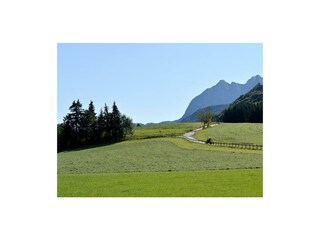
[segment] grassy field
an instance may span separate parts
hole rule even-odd
[[[129,196],[134,197],[222,197],[262,197],[262,168],[255,170],[228,170],[208,171],[157,173],[127,173],[105,174],[66,174],[58,175],[58,196],[61,197],[125,197]]]
[[[263,161],[262,151],[255,150],[220,147],[209,145],[193,143],[178,137],[164,137],[172,134],[179,135],[199,127],[199,123],[186,123],[176,124],[153,125],[136,128],[135,135],[136,140],[126,141],[110,145],[80,150],[69,151],[58,153],[58,196],[62,197],[73,196],[79,197],[100,196],[124,196],[128,197],[141,196],[175,197],[180,196],[205,196],[238,197],[245,196],[262,197],[262,173]],[[238,128],[242,136],[237,138],[241,141],[248,135],[247,139],[254,139],[258,144],[260,135],[262,144],[262,125],[235,125],[223,124],[203,131],[211,131],[211,129],[219,129],[220,137],[229,135]],[[254,136],[252,129],[257,129],[258,136]],[[159,138],[155,138],[160,131],[164,134]]]
[[[164,137],[171,136],[169,137],[177,136],[181,135],[185,133],[201,127],[203,125],[200,123],[195,122],[197,123],[187,123],[165,124],[157,124],[145,126],[137,127],[135,127],[133,136],[132,136],[127,139],[143,139],[147,138]]]
[[[206,141],[210,136],[214,141],[221,142],[245,143],[257,144],[258,145],[263,145],[263,140],[262,136],[263,132],[263,124],[259,123],[224,123],[217,125],[198,132],[194,136],[195,139]]]
[[[188,145],[198,147],[197,145],[190,143],[181,147],[187,140],[181,139],[163,138],[165,139],[153,139],[129,141],[119,143],[107,146],[83,150],[59,153],[58,156],[58,174],[75,173],[114,173],[137,172],[155,172],[178,171],[213,170],[222,169],[235,169],[258,168],[262,168],[262,155],[253,151],[249,152],[223,151],[215,151],[215,147],[206,145],[199,149],[187,149]]]

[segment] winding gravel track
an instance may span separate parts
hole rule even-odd
[[[200,141],[192,137],[195,133],[202,130],[202,128],[197,128],[199,129],[196,129],[192,131],[186,133],[181,136],[181,137],[186,139],[192,142],[203,144],[205,144],[205,142],[204,141]],[[209,126],[211,127],[216,125],[218,124],[213,124],[211,125]]]
[[[188,132],[182,135],[181,137],[186,139],[192,142],[198,143],[205,144],[205,142],[197,140],[196,139],[192,137],[195,133],[202,130],[202,128],[199,128],[190,132]]]

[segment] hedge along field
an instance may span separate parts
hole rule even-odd
[[[179,136],[185,133],[196,129],[201,127],[202,123],[197,122],[193,122],[191,123],[187,123],[165,124],[156,124],[144,126],[136,127],[134,128],[134,132],[133,136],[128,136],[127,138],[128,140],[133,139],[142,139],[149,138],[164,137],[168,136],[171,137],[175,136]]]
[[[253,169],[249,170],[226,170],[208,171],[156,173],[126,173],[104,174],[64,174],[58,175],[58,196],[61,197],[150,197],[262,197],[263,182],[262,169]]]
[[[225,151],[216,147],[189,143],[187,140],[178,138],[175,139],[167,138],[157,139],[137,140],[123,142],[107,146],[75,151],[58,153],[58,174],[83,173],[114,173],[137,172],[156,172],[179,171],[219,170],[220,169],[243,169],[262,168],[262,154],[257,151],[233,151],[229,149]]]
[[[193,137],[199,140],[204,141],[211,137],[213,141],[220,142],[246,143],[261,145],[263,145],[263,124],[259,123],[221,123],[221,124],[213,126],[204,130],[197,132]]]

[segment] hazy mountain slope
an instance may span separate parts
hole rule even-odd
[[[178,122],[195,122],[199,121],[198,118],[198,113],[205,111],[205,112],[210,111],[215,116],[217,116],[219,114],[229,106],[228,104],[223,104],[225,105],[210,106],[203,108],[199,109],[195,112],[192,114],[183,118],[179,119]]]
[[[207,89],[199,95],[194,98],[190,103],[181,119],[185,119],[188,115],[189,116],[195,112],[199,109],[204,108],[209,106],[213,106],[229,104],[236,100],[240,96],[246,93],[252,89],[258,83],[262,84],[263,78],[258,75],[249,79],[245,84],[241,84],[233,82],[230,84],[223,80],[220,80],[216,85],[212,87]]]

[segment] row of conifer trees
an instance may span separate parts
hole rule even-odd
[[[99,115],[97,116],[92,100],[87,109],[83,109],[81,102],[78,100],[73,102],[69,109],[70,112],[63,118],[63,123],[57,124],[58,142],[58,151],[83,147],[108,143],[112,143],[124,140],[126,136],[133,133],[133,123],[132,119],[123,114],[121,114],[114,101],[111,112],[109,112],[108,106],[105,104],[103,109],[101,109]]]
[[[255,103],[239,104],[231,107],[225,110],[221,119],[224,122],[235,122],[233,123],[241,122],[262,123],[263,121],[263,106],[262,102],[258,103]]]

